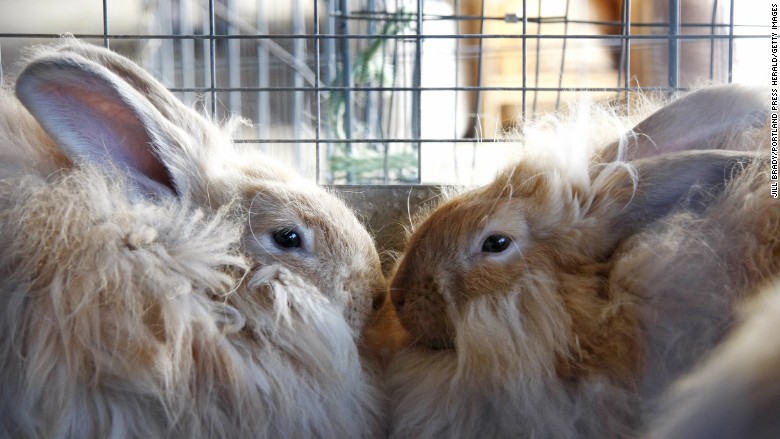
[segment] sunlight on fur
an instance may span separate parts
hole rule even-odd
[[[347,207],[334,196],[249,147],[233,144],[228,134],[241,120],[232,118],[224,129],[182,104],[156,80],[132,62],[105,49],[65,38],[53,45],[34,49],[14,87],[0,90],[0,235],[6,248],[0,255],[2,312],[0,318],[0,437],[17,438],[266,438],[289,437],[358,438],[382,435],[379,388],[369,351],[361,346],[367,324],[374,318],[372,303],[386,291],[373,240]]]
[[[236,116],[221,126],[187,107],[136,64],[107,50],[65,38],[52,45],[32,49],[20,77],[0,90],[0,236],[6,248],[0,255],[0,438],[241,438],[312,437],[583,438],[686,437],[687,432],[713,432],[715,424],[691,419],[699,412],[721,421],[725,431],[773,433],[773,424],[756,424],[776,407],[772,348],[756,356],[772,326],[780,265],[780,205],[769,196],[767,100],[761,89],[733,85],[706,87],[671,100],[635,94],[628,117],[620,104],[583,101],[562,113],[527,121],[518,132],[506,134],[506,146],[516,147],[516,160],[484,187],[448,189],[418,218],[409,218],[408,242],[387,286],[373,240],[354,213],[334,195],[247,145],[234,145],[229,133],[244,121]]]

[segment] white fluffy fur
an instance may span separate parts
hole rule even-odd
[[[120,86],[145,113],[158,119],[144,120],[160,158],[171,174],[178,196],[141,196],[124,174],[109,164],[74,157],[53,141],[7,89],[0,94],[0,284],[0,438],[206,438],[309,437],[338,438],[371,436],[380,428],[376,385],[357,354],[361,333],[371,309],[372,295],[382,288],[378,257],[369,236],[341,201],[256,152],[234,146],[223,131],[179,103],[154,80],[129,61],[107,51],[71,40],[34,52],[31,61],[67,56],[80,66],[102,72],[104,67],[121,77]],[[262,246],[271,230],[295,224],[307,227],[317,242],[305,256]]]
[[[552,130],[525,129],[537,143],[524,145],[528,153],[517,166],[500,175],[495,183],[449,200],[415,230],[392,284],[391,293],[404,292],[407,299],[393,298],[412,329],[408,347],[401,349],[389,365],[387,386],[391,400],[392,437],[480,437],[575,438],[634,437],[640,434],[660,395],[676,378],[689,369],[728,332],[735,305],[766,279],[780,272],[780,248],[775,238],[780,232],[780,205],[770,201],[767,163],[758,159],[737,172],[723,190],[715,187],[683,201],[682,207],[649,223],[642,215],[599,225],[604,218],[619,217],[626,203],[609,203],[611,197],[635,195],[642,202],[646,166],[664,162],[665,156],[626,163],[613,161],[621,158],[629,160],[682,150],[719,149],[765,153],[769,126],[756,126],[767,115],[754,90],[729,87],[709,89],[670,107],[678,116],[656,115],[619,140],[605,144],[598,129],[574,120],[574,124],[544,121]],[[480,256],[479,246],[486,235],[499,232],[513,236],[514,256]],[[609,132],[619,131],[625,122],[610,117],[610,110],[599,109]],[[579,150],[573,157],[534,149],[558,148]],[[452,332],[452,347],[445,344],[435,337],[435,331]],[[733,115],[727,128],[712,114]],[[538,132],[553,132],[551,140],[539,142]],[[654,139],[674,139],[676,134],[687,140],[668,144]],[[576,140],[568,144],[559,143],[557,135]],[[665,167],[660,165],[660,183],[665,185]],[[602,326],[612,339],[599,339]],[[707,117],[693,115],[699,106]],[[615,236],[629,232],[625,240]]]

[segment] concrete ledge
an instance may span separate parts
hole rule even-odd
[[[326,187],[344,200],[346,204],[355,210],[359,219],[363,222],[376,241],[378,250],[382,258],[383,270],[387,273],[392,269],[397,254],[402,251],[405,243],[406,231],[410,225],[410,220],[422,209],[435,206],[439,200],[442,192],[442,186],[416,185],[374,185],[366,186],[356,185],[344,186],[340,185]]]

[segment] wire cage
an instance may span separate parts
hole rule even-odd
[[[292,0],[285,2],[258,0],[72,0],[5,0],[0,23],[0,74],[13,78],[21,48],[69,34],[112,48],[139,62],[186,102],[222,119],[238,113],[249,121],[235,134],[239,142],[254,144],[324,184],[481,183],[512,157],[512,142],[501,141],[502,133],[528,118],[563,108],[579,97],[628,101],[628,92],[640,90],[670,93],[701,84],[735,81],[761,83],[769,63],[761,51],[769,45],[768,6],[757,0],[544,0]]]

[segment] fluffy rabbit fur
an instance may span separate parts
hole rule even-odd
[[[378,256],[370,237],[346,206],[322,189],[253,150],[232,143],[226,131],[185,106],[139,66],[107,50],[68,39],[35,51],[16,82],[16,96],[4,88],[0,99],[0,269],[0,436],[11,438],[120,438],[367,437],[378,429],[377,391],[359,358],[358,343],[372,312],[372,300],[385,292]]]
[[[741,323],[722,345],[717,348],[701,368],[675,384],[671,393],[663,402],[662,411],[651,434],[646,437],[657,439],[716,439],[739,438],[769,439],[780,437],[780,345],[774,338],[780,331],[780,284],[776,281],[768,285],[740,311]]]
[[[624,129],[608,110],[584,108],[568,123],[541,122],[555,134],[540,144],[539,127],[528,127],[523,160],[500,174],[492,184],[462,194],[440,205],[412,232],[391,284],[391,295],[408,344],[389,364],[387,386],[391,397],[392,437],[536,437],[579,438],[631,437],[640,431],[658,395],[727,331],[735,300],[751,293],[759,281],[779,271],[780,205],[769,196],[768,155],[766,113],[762,91],[730,86],[699,90],[658,110],[625,135],[604,136],[607,131]],[[606,132],[594,124],[593,113],[608,126]]]

